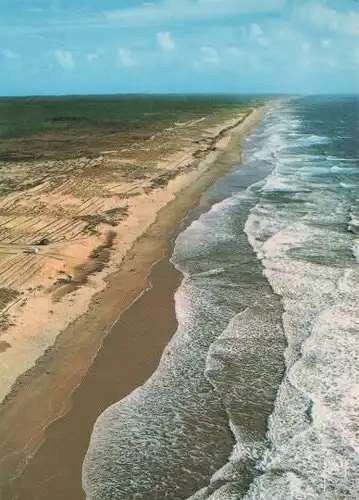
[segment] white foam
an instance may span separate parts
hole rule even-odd
[[[252,484],[245,500],[317,499],[328,500],[356,498],[357,489],[359,438],[358,434],[359,396],[359,268],[349,259],[339,266],[322,265],[292,257],[293,250],[305,248],[304,255],[315,245],[324,253],[328,250],[350,248],[358,250],[359,245],[352,235],[338,235],[335,231],[311,226],[311,220],[318,220],[318,214],[329,222],[346,222],[346,200],[332,194],[326,195],[322,192],[316,194],[314,209],[304,217],[292,211],[278,213],[278,207],[262,201],[253,211],[246,224],[246,231],[250,241],[264,265],[266,274],[275,292],[282,296],[285,310],[283,323],[288,343],[286,354],[286,375],[278,393],[275,409],[270,419],[269,436],[271,445],[260,465],[264,473]]]
[[[228,419],[220,394],[215,391],[204,374],[209,346],[220,336],[232,317],[247,304],[252,303],[257,287],[250,293],[251,282],[265,282],[260,272],[260,265],[251,253],[249,258],[238,242],[248,247],[247,240],[238,227],[238,218],[231,214],[242,202],[244,207],[255,204],[254,190],[247,190],[213,206],[211,210],[189,226],[177,239],[173,257],[173,261],[185,276],[175,297],[176,313],[178,324],[178,330],[165,350],[155,374],[140,388],[108,409],[99,417],[92,434],[90,446],[84,462],[83,475],[83,484],[88,499],[135,498],[162,498],[170,492],[183,498],[183,491],[190,491],[198,485],[202,485],[226,460],[231,451],[233,439],[228,426]],[[241,267],[237,261],[242,258],[246,261],[249,286],[241,287],[234,270]],[[253,174],[248,167],[251,180],[263,178],[262,174]],[[208,445],[213,440],[217,446],[208,454]],[[232,261],[222,255],[232,251],[235,255]],[[246,218],[244,213],[240,223],[242,227]],[[253,278],[250,266],[251,262],[255,269]]]
[[[348,183],[340,182],[340,186],[346,189],[357,190],[358,188],[357,184],[352,183]]]
[[[354,175],[358,175],[358,170],[359,169],[354,166],[352,161],[350,161],[350,165],[348,166],[341,166],[335,165],[331,168],[331,172],[333,173],[342,174],[347,176]],[[341,160],[344,165],[345,165],[345,161]]]
[[[347,159],[329,158],[323,163],[323,158],[303,149],[303,154],[293,153],[292,147],[299,144],[308,147],[328,142],[325,136],[302,134],[300,121],[293,112],[280,105],[265,117],[263,126],[247,140],[243,156],[243,166],[271,165],[273,172],[266,181],[255,184],[245,192],[217,204],[179,236],[174,254],[174,261],[185,277],[176,295],[176,310],[179,326],[177,333],[165,350],[156,374],[141,388],[105,412],[96,425],[84,468],[84,484],[91,498],[98,500],[103,490],[102,480],[117,494],[118,481],[126,481],[127,492],[122,498],[145,498],[141,492],[148,491],[147,498],[155,494],[154,488],[170,491],[189,480],[202,485],[208,478],[208,464],[216,456],[217,447],[208,450],[207,445],[223,443],[228,437],[228,420],[236,443],[227,463],[213,474],[207,486],[193,495],[190,500],[311,500],[354,499],[356,474],[358,470],[358,385],[359,277],[354,255],[359,263],[359,243],[353,234],[340,232],[337,226],[348,225],[349,206],[345,198],[346,190],[334,190],[332,161],[341,166]],[[251,421],[256,417],[256,402],[273,401],[279,382],[275,382],[276,371],[270,372],[272,379],[266,376],[265,364],[282,362],[283,345],[279,345],[282,332],[275,317],[273,294],[262,285],[243,296],[237,293],[240,279],[226,280],[226,273],[231,273],[230,254],[225,262],[215,258],[215,244],[231,248],[239,236],[233,232],[233,225],[239,221],[227,212],[260,196],[260,201],[253,209],[245,225],[248,239],[262,261],[265,273],[274,291],[284,299],[283,327],[288,345],[285,353],[286,373],[278,391],[274,410],[270,418],[268,434],[269,447],[264,446],[263,435]],[[237,488],[250,468],[260,473],[244,497]],[[243,409],[244,426],[229,412],[233,401],[237,402],[238,415]],[[208,430],[195,445],[195,434],[204,422]],[[187,446],[196,460],[194,470],[188,470]],[[183,454],[175,479],[171,476],[173,464]],[[247,309],[233,317],[240,302],[248,304]],[[315,190],[311,184],[313,171],[324,177],[315,180]],[[241,268],[237,262],[238,272],[247,272],[248,259]],[[352,211],[351,224],[356,224],[357,214]],[[206,474],[201,476],[203,463],[207,466]],[[215,290],[207,286],[209,282],[218,286]],[[190,419],[194,427],[185,427]],[[257,364],[250,362],[251,354]],[[216,417],[211,420],[211,410]]]
[[[312,135],[304,136],[300,136],[294,143],[294,145],[297,145],[305,147],[318,144],[327,144],[331,142],[331,141],[328,137],[315,135],[316,134],[310,134]]]

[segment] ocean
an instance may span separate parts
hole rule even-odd
[[[95,425],[83,468],[83,486],[88,500],[170,499],[205,500],[316,500],[357,499],[359,470],[359,238],[359,136],[358,132],[359,102],[357,97],[293,97],[275,101],[265,114],[260,125],[242,144],[242,163],[216,182],[204,195],[199,207],[211,207],[190,224],[177,238],[171,261],[183,275],[183,281],[175,296],[178,330],[163,354],[158,370],[144,385],[103,413]]]

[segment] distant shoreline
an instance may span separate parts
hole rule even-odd
[[[88,310],[70,324],[57,338],[54,346],[38,359],[36,366],[19,378],[11,393],[0,407],[0,450],[3,460],[0,473],[0,482],[6,484],[6,478],[20,472],[44,439],[44,430],[50,422],[67,413],[65,421],[76,408],[71,406],[71,395],[78,386],[74,396],[83,390],[83,377],[87,370],[91,371],[91,364],[102,343],[111,333],[121,314],[136,306],[136,300],[148,286],[149,271],[155,262],[160,262],[166,252],[172,232],[191,206],[195,205],[202,192],[219,176],[239,160],[239,139],[258,123],[262,108],[251,111],[242,124],[242,119],[223,125],[216,138],[216,144],[201,160],[196,168],[180,174],[161,190],[166,196],[153,195],[152,203],[147,208],[151,207],[151,222],[142,233],[133,233],[133,241],[128,241],[125,256],[118,270],[108,275],[105,288],[92,297]],[[23,496],[25,491],[30,495],[31,488],[40,488],[49,472],[37,470],[42,461],[43,449],[46,457],[46,444],[49,438],[53,438],[52,425],[46,431],[44,444],[30,461],[23,475],[14,484],[18,498],[33,498],[38,500],[47,498],[41,490],[34,491],[32,496]],[[146,380],[155,369],[164,346],[170,337],[166,336],[142,371],[130,384],[124,387],[124,395]],[[94,414],[91,421],[97,417],[101,408],[93,408]],[[79,442],[78,451],[80,455],[86,451]],[[78,461],[71,470],[78,475]],[[73,485],[73,477],[67,479],[64,484]],[[64,498],[63,494],[57,497],[52,489],[52,499]],[[91,398],[91,388],[86,388],[87,398]],[[61,427],[63,418],[53,424]],[[169,318],[169,324],[173,324],[173,319]],[[174,286],[177,278],[173,276]]]

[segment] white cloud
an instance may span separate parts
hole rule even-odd
[[[13,52],[9,49],[5,48],[6,49],[0,49],[0,54],[7,59],[11,60],[12,59],[19,59],[20,57],[19,55]]]
[[[345,33],[349,34],[350,35],[359,36],[359,12],[351,12],[347,14],[348,15],[343,14],[340,16],[339,23],[339,27],[343,29]]]
[[[260,37],[263,36],[263,31],[261,27],[258,24],[254,23],[250,25],[250,36],[255,39]]]
[[[156,3],[152,2],[144,3],[136,8],[127,8],[104,12],[105,18],[115,21],[117,24],[125,26],[137,26],[155,24],[160,24],[164,22],[195,19],[201,20],[208,19],[218,19],[240,14],[250,14],[270,12],[282,9],[286,4],[288,0],[179,0],[162,0]]]
[[[136,65],[131,52],[129,49],[125,49],[121,48],[118,51],[118,55],[122,65],[127,66],[133,66]]]
[[[90,53],[86,55],[87,60],[90,62],[91,62],[98,59],[99,58],[99,54],[97,53]]]
[[[176,47],[175,43],[171,36],[172,35],[168,32],[161,32],[157,33],[157,41],[161,49],[165,51],[174,51]]]
[[[317,28],[325,30],[337,31],[342,35],[359,36],[359,12],[355,11],[339,12],[320,3],[316,2],[309,2],[301,6],[297,12],[300,18],[306,23],[310,23]]]
[[[59,65],[63,68],[66,69],[70,69],[74,67],[74,62],[72,54],[70,51],[56,50],[55,52],[55,56]]]
[[[217,65],[219,62],[219,55],[217,50],[212,47],[207,46],[203,46],[200,50],[201,50],[202,58],[202,62],[212,65]]]
[[[323,5],[319,3],[313,3],[303,6],[303,14],[305,8],[305,14],[308,20],[314,24],[317,25],[326,27],[332,30],[337,30],[339,26],[338,23],[338,14],[335,10],[328,8]]]
[[[250,26],[249,31],[249,38],[253,41],[257,42],[258,44],[263,46],[268,45],[269,41],[268,40],[264,35],[264,33],[262,29],[258,24],[254,23],[253,22]]]
[[[240,50],[236,47],[228,47],[226,50],[226,54],[233,58],[236,58],[241,56],[242,54]]]

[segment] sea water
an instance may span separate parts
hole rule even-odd
[[[172,261],[185,277],[175,297],[178,329],[163,355],[158,369],[146,384],[104,412],[95,425],[83,470],[83,483],[87,500],[172,499],[211,500],[357,499],[358,454],[359,290],[359,230],[358,99],[353,97],[308,97],[284,100],[272,106],[255,132],[244,140],[242,163],[213,185],[201,201],[213,207],[193,222],[177,239]]]

